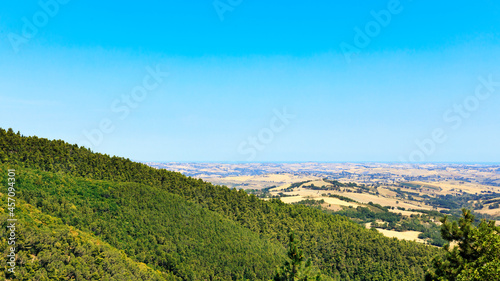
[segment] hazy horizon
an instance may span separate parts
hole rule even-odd
[[[89,147],[94,151],[142,161],[225,162],[466,162],[499,163],[500,113],[500,27],[498,23],[500,3],[488,0],[458,6],[456,2],[386,1],[337,3],[323,2],[306,5],[287,2],[235,1],[232,9],[222,10],[211,2],[197,3],[146,0],[140,6],[122,2],[70,1],[50,7],[33,2],[21,4],[12,2],[1,4],[0,77],[1,127],[50,139],[59,139]]]

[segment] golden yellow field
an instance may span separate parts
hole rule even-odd
[[[462,192],[466,192],[472,194],[477,193],[481,191],[485,191],[500,192],[500,187],[490,186],[479,184],[467,183],[463,183],[459,181],[440,181],[431,183],[427,182],[416,181],[410,183],[434,187],[442,189],[443,190],[437,193],[442,194],[456,194]]]
[[[399,240],[404,240],[413,241],[421,243],[425,243],[425,240],[418,238],[418,235],[422,232],[414,231],[407,231],[401,232],[379,228],[375,229],[382,234],[387,237],[401,239]],[[371,228],[371,223],[364,224],[367,229]]]
[[[418,238],[418,235],[422,232],[412,231],[408,231],[400,232],[391,230],[381,229],[377,228],[377,230],[385,236],[388,237],[394,237],[398,239],[403,240],[415,241],[421,243],[425,243],[425,241],[421,239]]]

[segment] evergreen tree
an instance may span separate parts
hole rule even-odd
[[[473,224],[474,218],[470,210],[462,209],[463,217],[457,222],[449,223],[446,216],[441,220],[443,224],[441,229],[442,237],[449,242],[444,248],[447,252],[444,258],[436,258],[434,261],[435,273],[427,273],[426,280],[438,280],[442,281],[447,280],[453,281],[478,280],[500,280],[500,227],[496,226],[494,221],[487,222],[483,219],[476,229]],[[457,242],[457,246],[450,249],[450,242]]]
[[[282,268],[278,269],[274,278],[274,281],[300,281],[317,280],[321,280],[320,275],[318,274],[313,274],[313,270],[312,263],[310,259],[306,259],[304,255],[302,250],[300,250],[298,244],[295,240],[295,236],[293,232],[290,236],[290,239],[288,252],[288,256],[289,260],[287,260]]]
[[[89,149],[57,140],[22,136],[11,129],[0,129],[0,179],[7,187],[7,169],[15,169],[20,172],[15,181],[23,186],[16,194],[17,199],[26,201],[33,209],[62,220],[63,223],[94,235],[137,262],[143,263],[155,269],[174,274],[184,280],[266,280],[274,275],[276,265],[281,265],[287,257],[285,248],[289,240],[285,230],[293,228],[301,239],[301,248],[322,273],[321,278],[332,277],[343,280],[422,280],[431,257],[445,251],[413,242],[387,238],[376,232],[366,229],[342,216],[327,214],[320,210],[301,205],[286,204],[278,199],[264,201],[243,191],[215,185],[174,172],[155,168],[123,158],[94,153]],[[50,262],[40,266],[27,280],[47,280],[37,275],[53,271]],[[79,267],[75,265],[75,271],[81,271]]]

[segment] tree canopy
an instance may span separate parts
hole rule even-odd
[[[489,221],[483,220],[476,228],[473,224],[474,218],[470,210],[462,209],[463,214],[461,218],[458,222],[448,222],[446,216],[441,220],[443,224],[441,229],[442,237],[449,243],[445,245],[446,255],[435,259],[434,262],[435,272],[430,273],[426,276],[426,280],[448,280],[452,281],[485,280],[500,280],[500,227],[496,226],[494,221]]]
[[[60,220],[64,224],[94,236],[124,254],[134,262],[142,263],[155,270],[187,280],[267,280],[273,277],[274,269],[286,259],[286,248],[290,241],[289,230],[293,229],[297,239],[301,241],[297,249],[307,256],[323,275],[342,280],[422,280],[427,266],[432,257],[441,253],[439,249],[408,241],[387,238],[375,231],[366,229],[341,216],[328,214],[316,209],[301,205],[288,205],[276,199],[265,201],[243,191],[215,185],[174,172],[157,169],[123,158],[94,153],[88,149],[59,140],[51,140],[35,137],[27,137],[9,130],[0,129],[0,178],[6,187],[6,169],[15,168],[19,173],[17,180],[20,188],[16,196],[40,212]],[[70,279],[70,275],[65,275],[63,280]]]

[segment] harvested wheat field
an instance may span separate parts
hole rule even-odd
[[[393,237],[402,240],[406,240],[413,241],[421,243],[425,243],[425,241],[421,239],[418,238],[418,235],[422,232],[414,231],[409,231],[401,232],[390,230],[375,228],[386,237]]]

